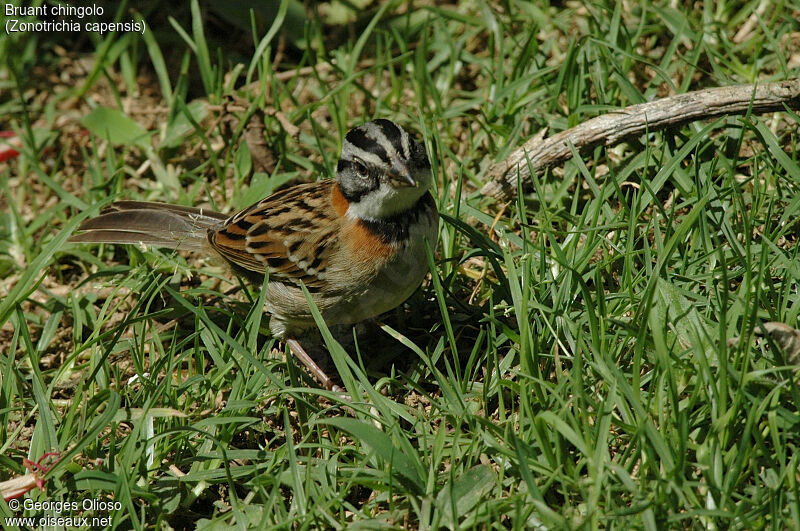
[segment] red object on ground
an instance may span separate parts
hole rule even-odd
[[[29,471],[29,473],[0,483],[0,492],[6,502],[20,497],[35,487],[37,487],[44,492],[45,486],[44,481],[40,474],[45,474],[57,463],[59,458],[49,465],[44,465],[43,462],[50,457],[59,456],[61,452],[50,452],[44,454],[38,461],[34,462],[24,458],[22,463]]]
[[[0,131],[0,139],[9,139],[5,141],[0,141],[0,162],[3,162],[7,160],[19,156],[19,151],[14,147],[21,147],[22,143],[13,131]]]

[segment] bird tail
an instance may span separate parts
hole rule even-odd
[[[98,216],[83,222],[78,229],[81,233],[71,236],[68,241],[77,242],[126,244],[142,244],[181,250],[202,250],[208,246],[207,234],[210,229],[216,229],[223,226],[228,216],[208,209],[178,206],[152,202],[120,201],[113,204]]]

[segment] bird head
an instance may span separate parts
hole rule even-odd
[[[413,207],[429,188],[432,181],[431,166],[423,145],[417,142],[401,127],[387,119],[380,119],[360,125],[349,131],[344,139],[341,157],[337,166],[337,180],[342,193],[349,203],[348,216],[363,219],[379,219],[393,216]]]

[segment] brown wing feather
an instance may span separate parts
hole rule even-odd
[[[81,233],[71,236],[69,241],[78,242],[107,243],[139,243],[176,249],[201,251],[207,249],[206,236],[208,231],[223,226],[226,219],[226,215],[207,209],[148,202],[128,201],[119,201],[111,205],[97,217],[84,221],[78,229]]]
[[[214,248],[226,259],[238,266],[258,275],[262,275],[268,267],[271,279],[290,281],[294,283],[301,281],[309,288],[323,288],[326,284],[325,269],[336,242],[335,236],[340,218],[333,209],[331,198],[335,185],[334,181],[329,180],[295,186],[276,193],[229,218],[223,228],[211,232],[209,240]]]

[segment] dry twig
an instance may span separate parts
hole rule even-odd
[[[483,186],[482,193],[503,200],[508,200],[516,194],[518,179],[522,179],[523,185],[530,187],[531,171],[538,174],[549,168],[562,164],[572,157],[571,144],[580,152],[585,152],[599,145],[611,146],[629,138],[702,119],[714,118],[725,114],[764,113],[782,111],[786,107],[800,110],[800,78],[773,83],[715,88],[682,94],[647,103],[634,105],[596,117],[544,140],[534,137],[509,155],[506,160],[495,163],[489,168],[488,173],[492,180]]]

